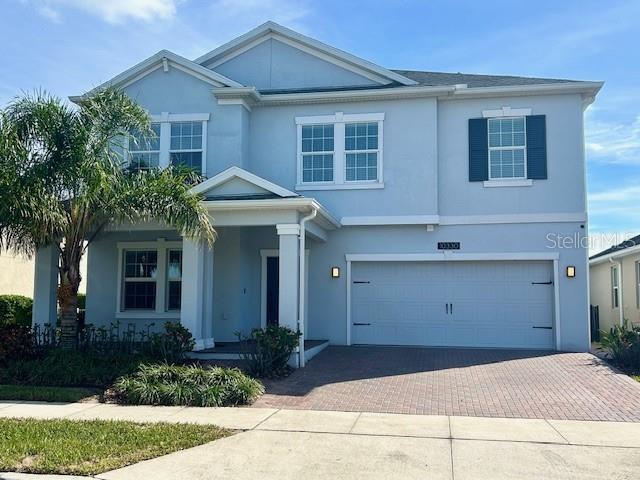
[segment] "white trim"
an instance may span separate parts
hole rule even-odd
[[[295,121],[296,125],[322,124],[327,123],[341,123],[364,122],[377,122],[384,121],[385,117],[385,112],[377,113],[345,114],[342,112],[337,112],[333,115],[301,116],[295,117]]]
[[[277,235],[300,235],[300,225],[296,223],[297,224],[277,224],[276,227]]]
[[[238,178],[248,182],[277,195],[283,197],[298,197],[297,194],[265,179],[236,166],[233,166],[195,186],[191,189],[192,193],[203,193],[234,178]]]
[[[108,86],[113,86],[119,88],[124,88],[136,82],[142,78],[167,64],[192,76],[218,87],[226,86],[229,87],[242,87],[242,84],[239,83],[176,54],[167,50],[162,50],[89,91],[82,95],[69,97],[71,101],[76,102]]]
[[[346,324],[346,344],[351,346],[351,266],[352,262],[381,261],[395,262],[400,261],[426,262],[431,261],[553,261],[554,281],[554,312],[555,350],[561,350],[561,331],[559,289],[559,253],[555,252],[545,253],[534,252],[528,253],[523,252],[515,253],[486,253],[464,254],[449,252],[443,252],[443,254],[345,254],[347,264],[346,275],[347,287],[346,285],[347,294],[346,303],[347,307]]]
[[[337,184],[333,183],[329,184],[315,183],[295,184],[295,190],[300,191],[310,191],[333,190],[352,190],[375,189],[384,189],[385,186],[383,182],[366,182],[350,181],[349,183]]]
[[[211,64],[222,63],[232,57],[235,52],[254,42],[260,42],[262,38],[276,38],[281,41],[286,40],[288,44],[354,72],[369,77],[373,76],[382,77],[391,81],[395,81],[405,85],[413,85],[417,82],[380,66],[323,43],[282,26],[274,22],[269,21],[200,57],[194,61],[199,64]]]
[[[312,190],[384,189],[383,179],[384,147],[383,141],[385,112],[373,113],[345,114],[339,111],[331,115],[305,116],[295,117],[297,139],[296,140],[297,182],[295,189],[299,191]],[[356,153],[360,151],[346,151],[345,146],[345,129],[346,123],[366,123],[364,122],[377,123],[378,127],[378,149],[371,149],[370,152],[375,152],[377,157],[377,178],[373,180],[358,180],[350,181],[346,179],[346,154],[351,153]],[[334,126],[334,149],[330,152],[302,152],[302,126],[307,125],[318,125],[321,124],[330,124]],[[303,182],[303,156],[315,154],[320,155],[329,153],[333,154],[333,181],[323,182]]]
[[[220,98],[216,101],[220,105],[242,105],[248,112],[252,111],[251,107],[247,101],[243,98]]]
[[[483,186],[488,188],[493,187],[527,187],[533,185],[533,179],[520,179],[516,178],[512,179],[504,178],[502,179],[498,179],[488,180],[483,182]],[[525,170],[526,168],[526,158],[525,160]]]
[[[636,253],[640,253],[640,245],[634,245],[636,246],[629,247],[610,253],[606,255],[589,260],[589,265],[594,265],[603,262],[607,261],[614,258],[622,257]]]
[[[404,261],[408,262],[445,261],[514,261],[527,260],[531,261],[544,260],[555,260],[559,259],[559,252],[553,252],[546,253],[536,252],[491,253],[458,253],[450,251],[444,251],[440,253],[389,254],[387,253],[379,254],[346,254],[345,259],[349,262],[359,261],[376,262],[400,262]]]
[[[388,99],[421,98],[436,97],[440,100],[454,100],[462,96],[466,98],[478,98],[512,96],[516,95],[523,96],[547,94],[580,94],[594,97],[602,87],[604,82],[569,82],[563,83],[536,85],[527,85],[503,87],[487,87],[467,88],[460,86],[411,86],[377,89],[367,89],[340,91],[257,95],[258,101],[257,105],[262,106],[296,104],[309,104],[343,102],[356,102],[369,100]]]
[[[320,215],[317,219],[323,220],[320,225],[327,229],[339,228],[342,224],[334,217],[319,203],[315,199],[306,197],[295,197],[293,198],[265,199],[253,200],[233,200],[201,201],[204,207],[214,212],[219,211],[254,210],[256,211],[273,210],[281,210],[294,209],[300,211],[309,211],[309,209],[317,208]]]
[[[560,277],[559,270],[559,259],[557,258],[553,260],[554,282],[554,314],[555,324],[554,324],[556,336],[556,350],[560,350],[561,346],[561,336],[560,307],[560,290],[559,281]]]
[[[180,310],[175,310],[168,311],[166,308],[166,285],[167,281],[166,276],[167,250],[171,250],[182,249],[182,241],[165,241],[164,238],[159,238],[155,241],[129,242],[117,242],[116,246],[118,254],[116,302],[115,317],[119,319],[180,319]],[[122,306],[123,272],[123,254],[125,250],[155,250],[157,258],[157,268],[155,278],[143,281],[155,281],[156,285],[155,310],[123,310]]]
[[[175,122],[182,122],[191,121],[195,122],[200,121],[205,122],[210,120],[210,113],[179,113],[161,112],[163,113],[150,115],[152,123]]]
[[[440,216],[440,225],[463,225],[496,224],[540,223],[563,223],[586,222],[587,218],[586,213],[540,213],[538,214],[512,214],[490,215],[446,216]]]
[[[350,216],[342,217],[341,220],[342,225],[347,226],[357,226],[394,225],[433,225],[439,223],[439,215],[400,215],[398,216]]]
[[[267,257],[274,257],[279,258],[279,249],[260,249],[261,261],[261,286],[260,290],[261,312],[260,316],[261,322],[261,328],[265,328],[266,326],[267,281]],[[308,268],[305,268],[305,290],[308,290]],[[305,261],[308,265],[309,250],[305,248]],[[305,304],[305,310],[309,306],[307,301]],[[304,296],[308,299],[308,294]]]
[[[205,338],[195,339],[195,344],[193,350],[197,352],[197,351],[215,347],[215,342],[213,337],[209,338]],[[199,357],[197,358],[201,358],[203,357]]]
[[[532,108],[512,108],[509,106],[504,106],[500,109],[494,110],[483,110],[482,114],[484,118],[501,117],[517,117],[528,116],[532,114]]]

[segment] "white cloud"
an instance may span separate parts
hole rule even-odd
[[[607,121],[603,121],[588,119],[585,132],[587,153],[591,155],[595,160],[604,161],[612,163],[640,164],[640,115],[630,123],[626,123]]]
[[[138,20],[147,22],[158,19],[168,19],[176,16],[176,0],[38,0],[34,0],[32,3],[40,14],[55,21],[60,21],[62,15],[60,11],[64,8],[75,8],[96,16],[110,23],[120,23],[129,19]]]

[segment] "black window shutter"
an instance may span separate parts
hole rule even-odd
[[[546,125],[546,119],[545,115],[533,115],[526,117],[526,136],[527,164],[527,179],[547,179]]]
[[[488,143],[487,118],[477,118],[475,119],[469,119],[469,181],[473,182],[478,181],[484,181],[488,180]]]

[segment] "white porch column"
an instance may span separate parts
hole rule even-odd
[[[298,237],[300,230],[299,224],[277,224],[277,233],[279,237],[279,325],[287,327],[294,331],[298,331],[298,308],[299,276],[298,272],[299,264],[299,244]],[[293,366],[298,367],[298,359],[297,355]]]
[[[57,292],[59,273],[58,267],[59,263],[59,252],[55,245],[53,245],[37,250],[35,258],[34,287],[34,296],[32,322],[34,326],[37,324],[41,326],[48,323],[55,328],[57,317]]]
[[[180,320],[183,326],[190,330],[196,342],[194,349],[199,350],[213,346],[213,337],[206,338],[205,324],[206,295],[211,295],[206,286],[208,276],[206,271],[213,268],[213,261],[208,248],[199,242],[184,238],[182,254],[182,287]]]

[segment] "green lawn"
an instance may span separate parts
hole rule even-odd
[[[0,400],[18,400],[35,401],[58,402],[76,402],[101,393],[100,390],[76,387],[56,387],[40,386],[18,385],[0,385]]]
[[[640,375],[632,375],[631,377],[635,380],[639,382],[640,382]]]
[[[118,468],[144,460],[202,444],[227,436],[231,433],[218,427],[189,424],[139,424],[121,421],[82,421],[60,420],[6,419],[0,419],[0,471],[13,471],[31,473],[48,473],[86,475],[92,475]]]

